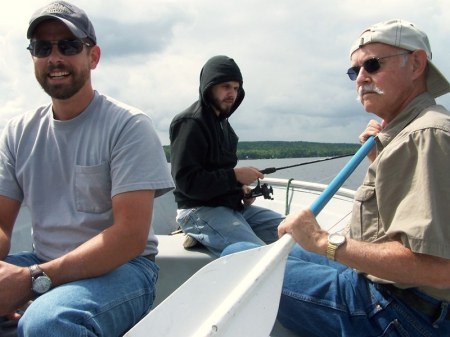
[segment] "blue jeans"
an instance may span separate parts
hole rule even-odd
[[[233,243],[244,241],[262,245],[272,243],[278,239],[277,228],[279,224],[285,217],[271,210],[256,206],[250,205],[244,207],[243,211],[236,211],[227,207],[202,207],[190,209],[188,213],[182,217],[178,217],[177,221],[184,233],[190,235],[202,244],[209,250],[216,255],[220,255],[224,248]]]
[[[35,299],[25,312],[18,324],[18,337],[25,337],[62,337],[88,337],[99,336],[110,337],[121,336],[149,312],[155,297],[155,284],[157,280],[159,268],[155,263],[144,257],[138,257],[102,276],[89,279],[85,279],[61,285],[54,288]],[[25,252],[8,256],[5,261],[15,265],[28,266],[42,262],[32,253]]]
[[[300,336],[319,337],[347,336],[352,337],[417,337],[421,336],[436,337],[450,337],[450,320],[436,317],[432,318],[407,306],[393,295],[389,291],[385,286],[370,281],[363,275],[339,263],[329,260],[325,257],[305,251],[300,245],[295,245],[288,257],[277,319],[286,327]],[[241,242],[228,247],[223,251],[222,256],[255,247],[257,245],[247,242]],[[422,297],[437,305],[437,301],[421,293]],[[444,304],[440,315],[445,316],[449,308]]]
[[[288,328],[302,336],[362,336],[366,337],[385,336],[412,336],[450,336],[450,320],[429,317],[409,307],[390,293],[383,285],[371,282],[362,274],[337,262],[331,261],[324,257],[306,251],[296,244],[287,260],[286,269],[278,316],[279,321]]]

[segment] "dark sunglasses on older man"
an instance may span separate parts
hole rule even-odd
[[[33,40],[27,48],[30,51],[31,55],[39,58],[43,58],[49,56],[52,51],[53,45],[57,45],[59,52],[63,55],[67,56],[76,55],[80,53],[83,49],[84,45],[88,46],[92,46],[92,44],[85,41],[78,39],[73,40],[60,40],[56,41],[40,40]]]
[[[373,57],[363,62],[362,66],[354,66],[349,68],[347,72],[347,73],[349,77],[354,82],[359,74],[361,68],[363,68],[370,74],[372,74],[376,72],[380,69],[381,65],[380,60],[396,56],[407,55],[405,54],[410,54],[413,52],[407,51],[409,52],[405,52],[397,54],[381,57],[375,58],[377,57]]]

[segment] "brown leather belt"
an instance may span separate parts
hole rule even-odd
[[[406,289],[401,289],[390,284],[387,284],[383,286],[390,291],[393,295],[402,301],[409,306],[432,318],[432,319],[436,319],[440,316],[442,308],[440,304],[432,303],[424,299],[410,290]],[[448,310],[446,315],[443,319],[450,320],[450,310]]]

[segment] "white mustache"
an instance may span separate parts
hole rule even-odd
[[[357,100],[361,100],[362,96],[367,93],[375,93],[381,95],[385,94],[384,93],[380,88],[376,87],[376,85],[372,84],[364,84],[358,88],[358,93]]]

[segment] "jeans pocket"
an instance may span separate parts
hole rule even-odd
[[[434,335],[429,326],[402,306],[392,300],[386,307],[384,302],[378,306],[377,312],[370,316],[371,326],[376,327],[377,330],[381,332],[377,337],[430,337]]]
[[[376,337],[412,337],[401,324],[397,319],[392,320],[394,321],[389,322],[387,326],[381,335]]]

